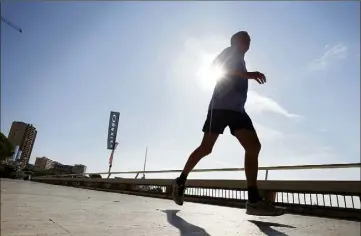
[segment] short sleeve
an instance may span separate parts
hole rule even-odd
[[[219,66],[222,70],[227,71],[231,71],[235,70],[240,71],[247,71],[246,68],[245,64],[244,55],[241,55],[230,47],[224,49],[215,59],[213,63],[214,66]]]
[[[231,50],[229,47],[225,49],[214,59],[213,64],[214,66],[218,66],[223,67],[229,59],[231,54]]]

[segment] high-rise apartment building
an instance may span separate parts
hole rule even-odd
[[[21,151],[20,159],[19,160],[21,164],[21,168],[25,168],[28,165],[31,154],[36,137],[37,133],[36,129],[33,125],[22,122],[14,121],[16,122],[13,122],[8,136],[8,140],[15,146],[19,146],[19,151]]]

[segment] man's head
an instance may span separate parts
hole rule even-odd
[[[249,34],[245,31],[239,31],[231,37],[231,46],[234,47],[235,47],[240,51],[244,53],[246,53],[249,49],[251,40]]]

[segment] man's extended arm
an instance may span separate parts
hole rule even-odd
[[[264,74],[260,72],[256,71],[257,72],[242,72],[233,70],[231,71],[227,71],[225,72],[227,75],[241,78],[252,79],[256,80],[259,84],[262,84],[266,82],[266,78]]]

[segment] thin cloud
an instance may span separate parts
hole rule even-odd
[[[311,70],[321,71],[324,70],[328,69],[331,64],[338,60],[342,60],[346,58],[348,54],[348,48],[345,44],[341,43],[332,46],[328,45],[325,46],[325,51],[323,55],[317,59],[311,62],[309,66]]]
[[[271,98],[269,97],[263,96],[258,93],[254,91],[249,91],[248,94],[248,98],[246,106],[246,109],[252,112],[260,113],[265,112],[271,112],[279,114],[284,116],[288,118],[292,118],[297,119],[301,118],[301,116],[292,113],[287,110],[283,107],[277,102]]]

